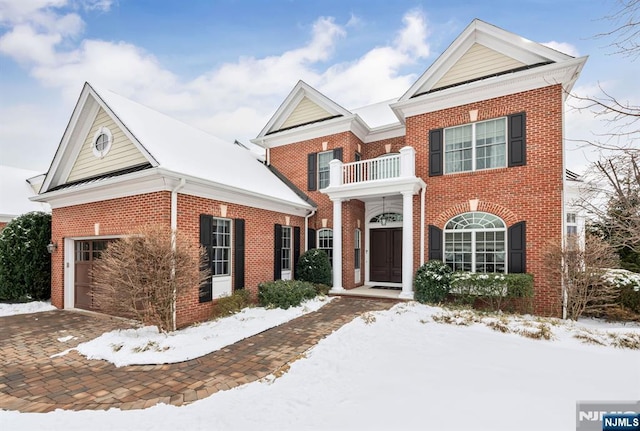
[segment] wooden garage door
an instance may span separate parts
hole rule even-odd
[[[74,287],[74,298],[75,308],[95,311],[99,309],[93,303],[91,292],[92,286],[91,270],[94,261],[100,257],[101,253],[107,246],[110,240],[79,240],[75,242],[75,261],[74,266],[75,270]]]

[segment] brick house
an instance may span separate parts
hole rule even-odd
[[[92,309],[88,268],[110,240],[126,235],[141,224],[158,223],[187,232],[208,249],[213,276],[207,285],[194,290],[177,304],[178,326],[208,318],[213,299],[239,288],[256,289],[258,282],[294,276],[295,263],[301,252],[312,247],[327,250],[333,265],[333,293],[369,293],[373,286],[396,288],[400,298],[413,298],[412,278],[419,265],[429,259],[441,259],[458,271],[527,272],[535,276],[535,309],[538,314],[560,315],[561,285],[544,270],[544,250],[550,241],[560,241],[565,230],[564,187],[563,105],[587,58],[574,58],[475,19],[400,98],[349,111],[305,83],[299,81],[253,142],[266,150],[264,162],[238,145],[227,143],[113,93],[85,84],[36,201],[49,202],[53,211],[52,241],[59,246],[52,256],[52,302],[56,307]]]
[[[297,84],[253,142],[266,149],[266,160],[317,203],[317,211],[309,221],[311,245],[327,249],[333,256],[333,292],[340,293],[375,285],[401,288],[400,298],[413,298],[412,276],[419,265],[430,259],[441,259],[456,270],[487,272],[533,273],[535,283],[534,311],[547,315],[560,315],[561,285],[545,271],[544,254],[549,242],[562,240],[564,229],[564,186],[563,105],[587,58],[575,58],[475,19],[400,98],[349,111],[302,81]]]
[[[85,84],[38,196],[33,200],[48,202],[52,208],[52,242],[58,247],[52,254],[52,304],[60,308],[96,309],[91,296],[91,264],[110,241],[129,234],[144,224],[159,224],[185,232],[207,248],[213,277],[200,290],[196,287],[176,304],[177,326],[209,319],[213,299],[245,287],[256,289],[259,282],[274,279],[274,249],[279,252],[279,277],[294,277],[293,271],[304,237],[306,218],[314,208],[259,160],[258,156],[233,143],[228,143],[109,91],[98,88]],[[280,243],[274,247],[274,231]]]

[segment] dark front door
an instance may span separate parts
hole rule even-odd
[[[97,310],[91,294],[92,290],[92,281],[91,271],[94,261],[99,258],[101,253],[107,246],[109,240],[80,240],[75,242],[75,261],[74,266],[75,270],[74,285],[74,307],[89,310]]]
[[[370,232],[370,252],[371,256],[370,265],[370,280],[373,282],[387,282],[402,283],[402,228],[386,228],[384,229],[372,229]]]

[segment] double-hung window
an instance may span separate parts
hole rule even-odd
[[[356,228],[355,232],[354,245],[354,269],[357,269],[356,270],[361,268],[361,230]]]
[[[451,173],[471,171],[502,167],[506,167],[506,135],[506,118],[495,119],[444,129],[445,156],[445,173]]]
[[[332,261],[333,253],[333,230],[324,228],[318,231],[318,249],[325,251],[328,256],[332,265],[333,259]]]
[[[330,180],[330,172],[329,163],[334,157],[334,153],[332,149],[331,151],[327,151],[318,153],[318,185],[319,189],[323,189],[329,186]]]
[[[218,218],[213,218],[212,225],[212,241],[211,266],[212,276],[227,276],[231,275],[230,270],[231,238],[231,220]]]
[[[282,237],[281,260],[281,271],[291,271],[291,250],[292,228],[289,226],[282,226]]]

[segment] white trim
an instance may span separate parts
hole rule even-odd
[[[398,118],[403,122],[409,117],[476,102],[480,102],[494,98],[501,97],[556,84],[562,84],[566,96],[577,79],[587,57],[583,57],[560,63],[555,63],[526,70],[515,73],[502,75],[444,89],[394,103],[390,105]]]
[[[509,139],[508,120],[508,116],[500,116],[502,117],[491,118],[478,121],[461,124],[444,128],[442,133],[443,149],[443,175],[487,171],[494,169],[500,169],[508,167],[509,154],[508,153],[508,143]],[[477,169],[477,144],[476,140],[477,136],[476,130],[478,124],[487,123],[485,122],[500,120],[500,119],[504,120],[504,151],[505,149],[504,165],[487,168]],[[463,170],[452,172],[446,172],[447,162],[447,152],[446,131],[452,129],[461,128],[467,126],[471,126],[471,146],[472,154],[471,156],[472,166],[471,170]]]
[[[102,158],[107,155],[110,150],[112,146],[113,141],[113,137],[111,132],[108,127],[102,125],[96,132],[93,137],[92,141],[92,151],[95,157]],[[97,150],[97,139],[104,134],[107,138],[106,146],[101,150]]]

